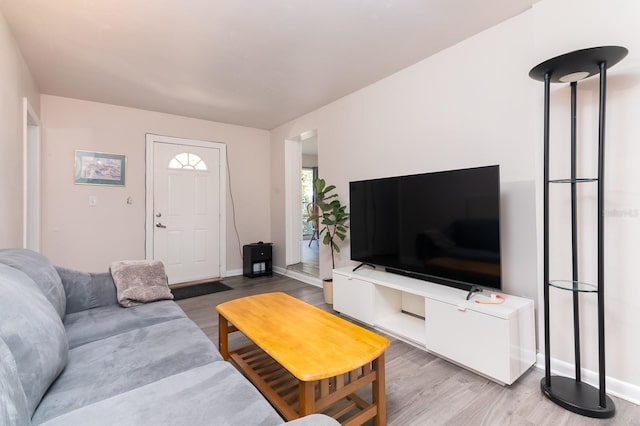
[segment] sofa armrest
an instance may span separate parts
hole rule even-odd
[[[61,279],[66,295],[66,314],[82,311],[93,308],[117,304],[116,288],[110,272],[100,273],[87,273],[60,267],[55,267]]]
[[[312,414],[286,423],[286,425],[293,426],[338,426],[341,424],[334,419],[328,416],[321,414]]]

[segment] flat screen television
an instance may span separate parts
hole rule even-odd
[[[501,289],[500,216],[500,190],[499,165],[350,182],[350,225],[351,257],[353,261],[385,267],[386,271],[468,290],[485,287]]]

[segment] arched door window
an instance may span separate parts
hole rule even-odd
[[[206,164],[198,155],[191,153],[181,153],[172,158],[169,164],[169,169],[187,169],[203,171],[207,170]]]

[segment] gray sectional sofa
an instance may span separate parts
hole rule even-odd
[[[0,249],[0,425],[277,425],[285,422],[258,391],[231,365],[222,359],[217,349],[200,329],[189,319],[175,302],[166,300],[123,309],[117,303],[115,286],[109,273],[91,274],[55,267],[44,257],[34,252],[21,249]],[[288,423],[298,425],[337,425],[329,416],[313,415]]]

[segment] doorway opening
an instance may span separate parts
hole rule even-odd
[[[313,183],[318,176],[317,167],[302,167],[301,174],[302,198],[302,234],[303,236],[301,250],[302,255],[299,267],[300,271],[319,278],[319,250],[320,246],[319,233],[319,220],[308,221],[309,217],[318,213],[317,205],[315,203],[316,199],[314,187]]]
[[[40,251],[41,228],[40,224],[41,214],[41,155],[40,122],[39,118],[31,106],[26,96],[23,100],[23,127],[23,189],[24,193],[23,198],[23,246],[34,251]]]
[[[314,223],[307,220],[316,208],[315,203],[315,193],[313,185],[314,180],[318,178],[318,151],[317,132],[313,130],[301,134],[287,141],[289,146],[296,145],[290,149],[291,156],[298,157],[288,159],[292,169],[289,175],[292,190],[288,199],[287,203],[295,214],[291,215],[293,220],[289,221],[287,232],[292,238],[288,240],[292,246],[290,252],[295,255],[290,258],[288,264],[288,270],[302,273],[319,279],[319,262],[320,242],[318,238],[318,220]]]

